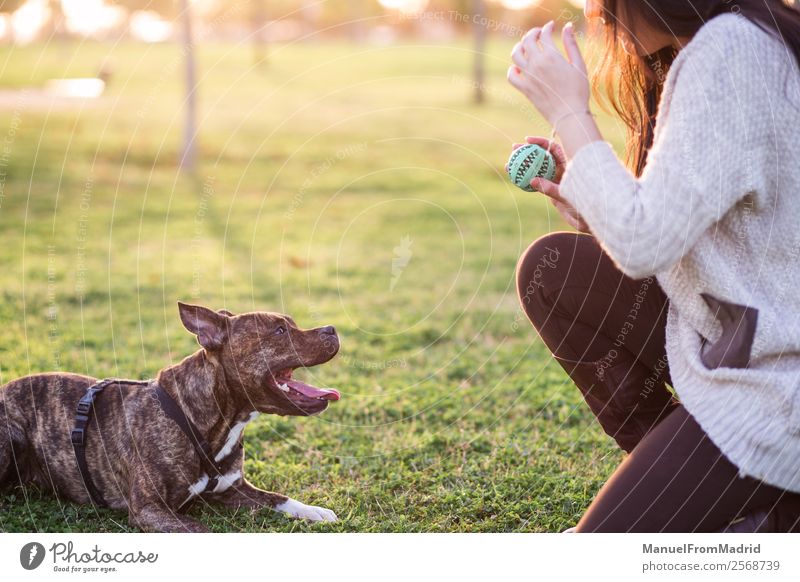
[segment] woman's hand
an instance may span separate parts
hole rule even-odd
[[[559,195],[559,186],[567,161],[563,149],[560,145],[545,138],[528,136],[525,141],[529,144],[534,144],[550,151],[556,162],[556,171],[553,181],[542,178],[536,178],[530,182],[533,188],[549,197],[557,211],[568,224],[580,232],[590,233],[588,226],[575,209]],[[513,149],[516,150],[524,144],[514,144]]]
[[[586,65],[576,40],[572,23],[568,23],[563,29],[562,37],[568,60],[563,56],[556,46],[554,40],[554,22],[550,21],[544,27],[531,29],[514,48],[512,52],[513,65],[509,67],[507,75],[509,82],[516,88],[521,91],[552,125],[569,115],[583,114],[589,110],[590,89]]]

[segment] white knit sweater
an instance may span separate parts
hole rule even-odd
[[[800,492],[800,74],[791,51],[780,41],[740,15],[726,14],[707,22],[678,55],[665,80],[653,146],[642,178],[636,179],[620,162],[607,142],[596,141],[581,148],[569,163],[561,184],[561,194],[575,206],[612,260],[630,277],[639,278],[655,274],[670,301],[666,346],[673,385],[682,403],[742,475],[749,475],[779,487]],[[720,324],[700,296],[704,291],[724,301],[758,308],[758,322],[749,368],[706,368],[700,359],[701,336],[713,342],[722,333]]]

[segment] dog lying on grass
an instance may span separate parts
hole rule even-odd
[[[339,397],[338,391],[313,387],[291,377],[294,369],[319,365],[331,360],[339,350],[339,339],[333,326],[302,330],[286,315],[256,311],[239,315],[179,302],[180,317],[187,330],[196,335],[202,349],[159,372],[155,380],[138,382],[112,379],[99,383],[95,378],[69,373],[42,373],[19,378],[0,388],[0,487],[32,483],[53,491],[57,496],[79,503],[92,503],[129,511],[129,524],[147,531],[170,532],[208,531],[200,522],[182,513],[197,498],[235,508],[270,508],[294,517],[318,521],[336,521],[333,510],[306,505],[284,495],[260,490],[244,479],[242,436],[245,425],[261,413],[306,416],[318,414]],[[82,398],[88,402],[75,410]]]

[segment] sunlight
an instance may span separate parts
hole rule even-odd
[[[540,4],[542,0],[501,0],[501,4],[506,8],[513,10],[521,10],[533,7]]]
[[[11,31],[10,16],[6,14],[0,14],[0,40],[5,40],[11,35]]]
[[[76,78],[74,79],[57,79],[48,81],[45,87],[45,92],[55,97],[92,99],[100,97],[105,89],[105,82],[97,78]]]
[[[71,32],[84,36],[92,36],[113,29],[124,22],[127,12],[123,7],[107,5],[104,0],[61,0],[62,7],[65,17],[66,28]]]
[[[156,13],[151,11],[137,11],[131,16],[129,32],[135,38],[144,42],[152,43],[168,41],[173,35],[174,24],[166,20]]]
[[[428,6],[428,0],[378,0],[380,4],[386,8],[397,10],[404,14],[414,14],[422,12]]]
[[[15,41],[20,44],[27,44],[32,42],[37,39],[40,33],[51,17],[51,11],[47,0],[29,0],[11,15],[11,27]]]

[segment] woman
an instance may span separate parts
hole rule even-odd
[[[583,233],[553,233],[534,242],[519,261],[517,276],[521,304],[547,346],[577,385],[604,429],[628,454],[574,529],[581,531],[786,531],[800,529],[800,253],[800,13],[779,0],[603,0],[586,4],[588,18],[601,20],[607,43],[605,66],[610,97],[628,130],[629,171],[603,139],[589,109],[590,86],[571,24],[563,32],[566,60],[553,43],[553,23],[529,31],[513,52],[508,78],[554,127],[560,146],[540,137],[527,140],[552,149],[560,168],[554,181],[534,180],[532,186],[552,198],[560,214]]]

